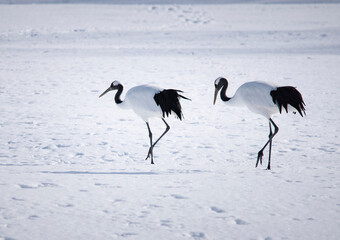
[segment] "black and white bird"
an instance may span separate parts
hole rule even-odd
[[[151,161],[151,164],[154,164],[153,159],[153,149],[162,137],[169,131],[170,127],[167,123],[164,118],[174,112],[181,121],[183,117],[182,108],[179,100],[181,98],[191,100],[181,95],[182,91],[173,89],[162,89],[157,87],[146,85],[142,85],[131,88],[126,94],[124,101],[120,98],[123,91],[123,86],[119,81],[114,81],[107,90],[102,93],[99,97],[101,97],[108,92],[113,90],[117,90],[115,97],[115,101],[118,106],[124,109],[131,109],[146,122],[147,127],[149,132],[150,143],[150,147],[147,155],[146,160],[150,157]],[[162,119],[166,126],[166,129],[162,135],[153,143],[152,140],[152,133],[149,124],[149,118],[157,117]]]
[[[229,97],[225,94],[228,87],[228,80],[222,77],[218,77],[214,83],[215,86],[214,103],[215,104],[218,93],[221,89],[220,96],[222,101],[231,106],[246,106],[251,111],[263,116],[269,120],[269,139],[263,147],[258,153],[256,165],[257,168],[259,162],[262,164],[263,151],[269,143],[269,157],[267,169],[271,169],[270,163],[271,157],[272,140],[279,130],[278,126],[274,122],[271,117],[276,113],[282,113],[282,107],[284,107],[287,113],[291,111],[294,113],[298,112],[301,116],[305,115],[305,104],[301,94],[295,87],[289,86],[276,86],[263,82],[247,82],[239,87],[233,97]],[[271,123],[274,127],[274,134],[272,131]]]

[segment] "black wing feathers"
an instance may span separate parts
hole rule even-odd
[[[290,105],[296,109],[303,118],[303,113],[305,116],[305,104],[302,97],[301,93],[294,87],[290,86],[285,86],[283,87],[279,87],[275,90],[271,91],[271,95],[274,103],[278,106],[280,113],[282,112],[282,106],[284,107],[287,113],[288,113],[288,105]]]
[[[172,89],[166,89],[162,91],[156,94],[155,93],[154,99],[157,105],[160,106],[163,113],[163,117],[168,116],[171,114],[171,110],[172,111],[176,114],[179,119],[182,120],[183,115],[182,113],[182,109],[179,100],[181,98],[189,100],[191,100],[179,94],[180,91],[180,93],[183,91]]]

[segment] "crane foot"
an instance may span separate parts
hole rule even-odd
[[[256,166],[257,168],[259,161],[262,166],[262,163],[263,151],[262,150],[258,152],[257,163],[256,161]]]
[[[153,159],[153,147],[150,147],[146,158],[144,159],[147,160],[149,158],[151,158],[151,164],[154,164]]]

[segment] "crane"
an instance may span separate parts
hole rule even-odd
[[[214,83],[215,87],[214,100],[214,104],[216,103],[216,99],[219,92],[221,89],[220,96],[222,101],[231,106],[246,106],[251,111],[263,116],[269,120],[269,133],[268,140],[263,147],[258,153],[256,167],[258,166],[259,162],[262,164],[263,151],[269,143],[269,156],[267,170],[271,169],[270,161],[271,157],[272,140],[279,130],[279,129],[272,119],[272,115],[278,113],[282,113],[282,107],[287,111],[285,112],[291,111],[294,113],[298,112],[301,116],[305,115],[305,104],[301,94],[295,87],[289,86],[275,86],[268,83],[255,81],[253,82],[246,82],[238,88],[233,97],[228,97],[226,93],[228,86],[228,80],[223,77],[218,77]],[[272,130],[272,124],[274,128],[274,133]]]
[[[136,86],[128,90],[125,96],[125,100],[121,100],[121,95],[123,91],[123,85],[118,81],[113,81],[108,89],[103,92],[99,97],[101,97],[110,91],[117,90],[114,99],[116,104],[120,107],[124,109],[131,109],[140,117],[146,122],[147,128],[149,133],[150,143],[150,147],[146,159],[151,158],[151,164],[154,164],[153,157],[153,149],[162,137],[169,131],[170,127],[164,118],[169,116],[173,112],[181,121],[183,117],[182,108],[179,100],[182,98],[187,100],[191,100],[181,95],[182,91],[173,89],[162,89],[157,87],[146,85],[142,85]],[[152,134],[149,123],[149,118],[157,117],[162,119],[166,126],[166,128],[162,135],[153,143],[152,138]]]

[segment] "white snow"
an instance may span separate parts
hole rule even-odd
[[[54,4],[0,5],[0,239],[246,239],[340,239],[340,177],[339,173],[340,91],[340,4],[324,4],[320,3],[300,4],[194,4],[125,5],[85,4]],[[214,80],[220,75],[230,80],[228,92],[231,96],[242,83],[249,81],[264,81],[295,86],[303,95],[306,105],[306,118],[291,114],[274,115],[273,119],[281,129],[273,140],[272,171],[265,171],[268,156],[265,150],[263,167],[255,168],[257,153],[268,138],[268,123],[266,119],[243,108],[228,108],[219,99],[213,107]],[[119,109],[113,101],[114,95],[97,98],[114,79],[123,83],[126,91],[136,85],[149,84],[165,88],[181,89],[192,101],[182,101],[184,121],[171,117],[167,121],[172,128],[154,149],[155,166],[144,160],[148,151],[148,133],[145,123],[132,112]],[[161,119],[154,119],[149,122],[156,138],[165,130]]]

